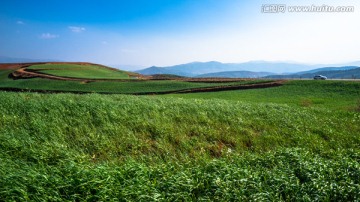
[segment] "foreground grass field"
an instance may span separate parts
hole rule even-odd
[[[97,94],[44,94],[25,92],[0,92],[0,201],[220,201],[360,201],[360,83],[341,81],[290,81],[281,86],[261,89],[226,91],[206,93],[172,94],[164,96],[103,95]],[[12,80],[9,75],[14,69],[2,69],[0,73],[0,88],[27,91],[67,92],[125,94],[158,92],[228,85],[241,85],[268,82],[264,80],[239,81],[230,83],[192,82],[171,80],[159,81],[155,80],[141,81],[67,81],[38,78]],[[71,66],[53,65],[30,66],[30,69],[59,76],[75,76],[79,78],[108,78],[110,69],[99,69],[90,65]]]
[[[203,200],[234,201],[242,200],[273,201],[360,201],[360,114],[352,110],[338,110],[334,108],[318,107],[303,107],[293,103],[285,104],[253,103],[221,100],[189,99],[120,95],[97,95],[49,94],[0,92],[0,192],[1,200],[22,201],[26,200],[49,201],[103,201],[107,200],[154,201],[160,200],[175,201]],[[354,89],[348,86],[349,93]],[[333,102],[340,101],[339,96]]]

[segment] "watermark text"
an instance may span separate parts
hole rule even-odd
[[[289,13],[336,13],[355,12],[355,7],[353,6],[339,6],[319,5],[299,6],[288,6],[285,4],[263,4],[261,8],[261,12],[264,13],[284,13],[288,12]]]

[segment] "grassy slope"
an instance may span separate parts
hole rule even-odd
[[[14,71],[12,70],[4,70],[0,69],[0,81],[4,81],[8,80],[8,75],[12,72]]]
[[[98,66],[94,65],[85,65],[65,64],[46,64],[42,65],[34,65],[29,67],[29,69],[35,69],[40,70],[39,72],[53,75],[60,76],[78,78],[101,79],[129,79],[129,77],[127,73],[123,71],[117,71]],[[45,69],[47,70],[42,70],[40,69]]]
[[[291,81],[280,87],[263,89],[257,89],[242,91],[244,90],[234,91],[228,91],[209,93],[182,94],[170,95],[165,96],[188,98],[207,99],[221,99],[237,101],[243,101],[257,103],[271,103],[288,104],[296,106],[309,107],[324,107],[330,109],[352,110],[360,101],[360,82],[338,81],[311,81]]]
[[[131,200],[153,201],[157,199],[178,200],[301,200],[309,201],[318,200],[359,200],[360,166],[360,135],[360,118],[359,113],[304,108],[278,104],[253,104],[220,100],[184,99],[118,95],[91,95],[16,93],[0,92],[0,194],[4,200],[112,200],[116,198]]]
[[[129,76],[124,72],[119,72],[111,70],[105,69],[89,69],[85,70],[43,70],[39,72],[43,73],[57,76],[66,77],[79,78],[98,79],[129,79]]]
[[[35,69],[39,70],[44,69],[56,69],[60,70],[71,69],[98,69],[105,68],[95,65],[89,65],[71,64],[40,64],[38,65],[33,65],[28,67],[28,69]]]

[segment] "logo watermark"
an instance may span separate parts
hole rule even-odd
[[[333,6],[325,5],[317,6],[319,5],[301,6],[288,6],[285,4],[263,4],[261,8],[261,12],[264,13],[287,13],[285,12],[292,13],[338,13],[355,12],[355,7],[353,6]]]

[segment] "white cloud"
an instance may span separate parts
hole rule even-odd
[[[16,22],[16,24],[23,25],[24,23],[24,22],[19,20],[19,21]]]
[[[68,28],[73,32],[76,33],[80,33],[86,30],[84,27],[69,26]]]
[[[40,36],[41,39],[52,39],[57,38],[60,36],[58,35],[47,33],[42,33]]]

